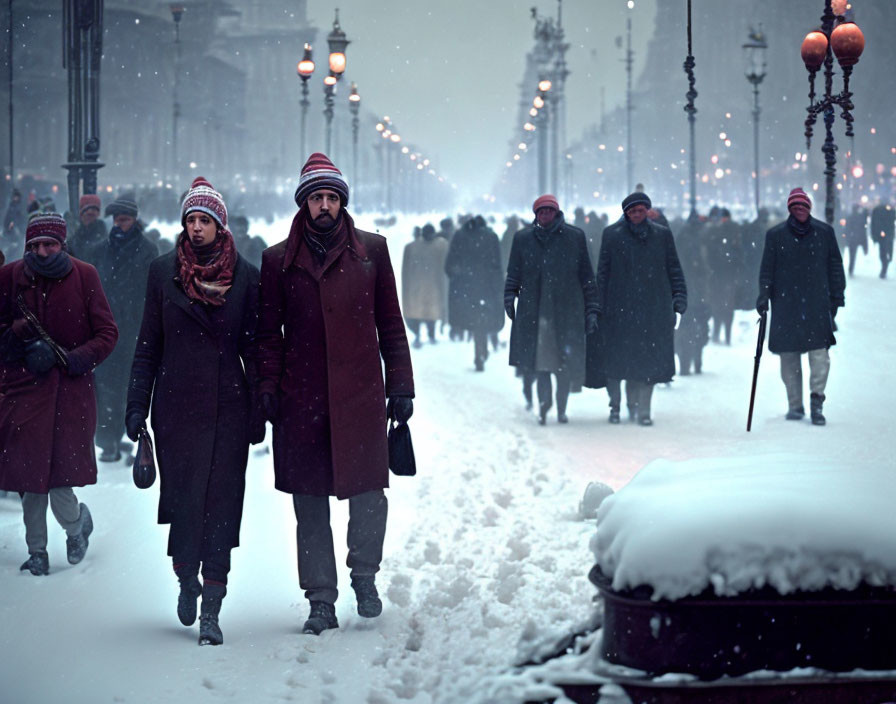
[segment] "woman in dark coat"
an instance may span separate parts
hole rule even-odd
[[[504,323],[501,301],[502,272],[500,242],[497,236],[487,225],[483,217],[478,215],[466,223],[455,234],[451,241],[445,263],[445,272],[449,278],[449,290],[448,313],[452,333],[456,330],[470,330],[474,340],[474,363],[477,371],[483,371],[484,363],[488,356],[488,335],[502,330]]]
[[[69,562],[75,564],[83,558],[92,524],[87,506],[78,503],[71,488],[94,484],[97,476],[93,439],[96,426],[96,404],[92,369],[109,355],[117,340],[118,332],[95,267],[68,256],[64,248],[66,225],[61,215],[50,213],[33,215],[27,227],[25,258],[0,268],[0,482],[0,490],[21,492],[29,559],[21,568],[39,576],[48,573],[46,510],[49,502],[54,514],[68,534],[67,549]],[[63,350],[56,356],[35,326],[27,321],[23,307],[30,311],[48,336]]]
[[[670,230],[648,219],[647,211],[651,206],[649,196],[635,191],[623,201],[623,217],[603,232],[597,271],[597,285],[601,319],[600,326],[605,348],[607,385],[611,409],[610,422],[619,423],[620,380],[626,380],[630,411],[636,411],[641,425],[651,425],[650,404],[653,385],[671,380],[675,372],[673,337],[676,312],[683,314],[687,307],[687,295],[684,277]]]
[[[199,643],[217,645],[223,641],[217,618],[226,589],[231,549],[238,546],[249,444],[262,441],[265,427],[253,410],[252,380],[255,366],[254,337],[256,328],[259,271],[239,256],[227,224],[227,211],[221,196],[202,178],[195,179],[182,205],[183,230],[173,251],[156,259],[150,267],[143,318],[132,369],[126,416],[127,435],[136,441],[151,408],[160,473],[159,523],[171,524],[168,547],[180,585],[177,614],[184,625],[192,625],[196,618],[196,599],[202,595]],[[197,578],[201,564],[203,585]]]

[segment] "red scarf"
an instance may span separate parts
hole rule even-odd
[[[237,254],[232,234],[226,229],[221,231],[216,239],[213,254],[205,264],[201,264],[185,231],[181,233],[177,245],[177,256],[179,279],[186,294],[191,299],[215,306],[223,305],[226,299],[226,294],[232,284]]]

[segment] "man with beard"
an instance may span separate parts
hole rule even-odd
[[[259,391],[263,411],[273,425],[275,488],[291,494],[296,515],[299,583],[310,603],[310,613],[302,632],[316,635],[338,625],[335,609],[337,576],[329,512],[329,496],[349,500],[348,561],[359,616],[377,617],[383,608],[374,582],[381,563],[387,511],[388,457],[386,430],[387,416],[405,423],[413,412],[414,385],[409,348],[386,241],[382,236],[358,230],[346,209],[350,191],[342,174],[323,153],[313,153],[303,168],[294,199],[299,207],[286,240],[265,250],[262,260],[258,338],[260,348]]]
[[[768,311],[770,302],[772,315],[769,330],[768,349],[780,356],[782,377],[788,397],[787,420],[801,420],[805,414],[803,403],[802,353],[808,355],[811,421],[814,425],[824,425],[826,421],[823,412],[824,393],[830,366],[829,347],[835,343],[833,322],[838,308],[844,306],[845,277],[840,250],[833,229],[825,223],[810,216],[811,201],[802,188],[793,188],[786,203],[790,212],[789,219],[767,231],[759,276],[759,296],[755,305],[760,316]]]
[[[644,192],[633,192],[622,201],[623,217],[603,232],[597,271],[597,282],[601,331],[605,345],[607,387],[610,403],[610,423],[620,423],[621,380],[625,379],[630,418],[645,426],[653,425],[650,406],[654,384],[671,381],[675,370],[673,343],[675,313],[684,314],[687,307],[687,292],[684,278],[671,231],[646,217],[652,202]]]
[[[98,421],[96,443],[101,449],[100,462],[115,462],[122,458],[122,449],[127,449],[122,440],[125,430],[125,413],[130,372],[141,324],[146,284],[150,264],[158,255],[158,249],[144,234],[137,220],[138,209],[132,193],[122,195],[106,207],[106,216],[113,216],[113,227],[108,236],[84,255],[97,269],[115,319],[119,327],[119,341],[114,351],[97,371]]]

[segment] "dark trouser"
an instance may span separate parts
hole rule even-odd
[[[95,377],[96,384],[97,414],[96,444],[104,450],[114,452],[118,450],[125,431],[125,413],[127,401],[127,392],[128,380],[119,381],[114,374],[105,374],[98,372]]]
[[[336,566],[330,520],[329,496],[294,494],[293,500],[297,521],[297,546],[299,583],[309,601],[322,601],[334,605],[338,595]],[[382,488],[349,498],[349,519],[347,536],[348,552],[346,563],[353,578],[375,575],[378,571],[382,556],[386,525],[388,502]]]
[[[48,539],[46,515],[48,503],[54,516],[69,536],[74,536],[79,534],[81,530],[80,509],[79,503],[71,487],[50,488],[48,495],[28,492],[22,494],[23,517],[26,533],[26,543],[30,554],[46,552]]]
[[[889,237],[879,242],[879,254],[882,266],[880,276],[880,278],[886,278],[888,266],[893,256],[893,239]]]
[[[638,419],[651,418],[651,403],[654,384],[631,380],[626,380],[626,399],[630,415],[633,420],[637,414]],[[607,379],[607,391],[609,396],[611,409],[618,412],[620,407],[621,399],[621,379]]]
[[[731,345],[731,329],[733,324],[734,308],[718,308],[713,314],[713,329],[712,334],[714,342],[720,342],[721,333],[723,328],[725,333],[725,345]]]
[[[489,355],[488,348],[488,333],[482,328],[477,328],[472,331],[474,344],[474,361],[478,364],[483,364]]]
[[[859,244],[848,244],[849,260],[848,273],[851,277],[854,273],[854,270],[856,259],[857,252],[860,246]]]
[[[226,585],[228,580],[228,575],[231,568],[231,549],[225,549],[219,551],[215,558],[206,560],[201,563],[201,571],[204,582]],[[179,573],[199,575],[200,564],[187,562],[175,556],[172,560],[174,571]]]
[[[531,407],[533,398],[532,388],[536,380],[536,373],[527,371],[521,372],[523,393],[529,407]]]
[[[545,415],[552,405],[552,385],[551,372],[537,372],[537,392],[541,414]],[[557,382],[556,399],[558,416],[565,414],[569,395],[571,382],[569,372],[556,372]]]

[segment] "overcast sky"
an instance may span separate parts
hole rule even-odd
[[[557,0],[338,0],[308,0],[309,19],[326,34],[332,26],[335,5],[340,8],[340,22],[352,44],[348,47],[346,78],[357,82],[365,107],[390,116],[403,139],[428,152],[441,169],[470,198],[489,192],[508,155],[506,146],[512,134],[522,134],[521,125],[515,125],[520,82],[525,65],[525,55],[534,44],[530,7],[537,6],[540,13],[556,16]],[[586,125],[600,118],[600,86],[605,86],[607,110],[624,100],[625,72],[614,37],[625,34],[626,15],[631,13],[637,76],[654,23],[655,0],[636,0],[634,9],[627,9],[626,0],[563,0],[563,22],[570,47],[568,54],[568,138],[573,141]]]

